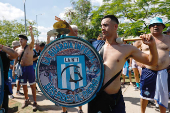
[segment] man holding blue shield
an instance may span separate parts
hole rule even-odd
[[[101,22],[102,33],[104,38],[106,38],[106,41],[104,46],[103,47],[104,51],[103,52],[103,63],[105,67],[105,75],[103,83],[104,86],[113,76],[118,75],[118,77],[106,87],[103,91],[98,91],[100,92],[93,100],[89,102],[88,107],[88,113],[125,113],[125,105],[121,91],[120,71],[125,63],[127,59],[132,58],[139,62],[149,65],[157,65],[158,57],[155,41],[152,35],[149,35],[145,34],[140,36],[140,38],[142,38],[144,44],[148,45],[151,53],[147,54],[140,51],[140,50],[133,46],[129,45],[118,44],[116,41],[117,37],[118,39],[117,31],[119,22],[117,18],[113,15],[106,15],[108,16],[104,16]],[[101,107],[100,107],[96,105],[101,105]]]

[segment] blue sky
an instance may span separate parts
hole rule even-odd
[[[46,34],[49,30],[53,29],[53,25],[56,21],[54,20],[55,16],[57,16],[63,19],[63,16],[66,9],[72,7],[70,1],[71,0],[26,0],[25,4],[26,6],[26,17],[27,19],[32,21],[36,21],[36,16],[37,14],[38,29],[41,33],[39,37],[37,38],[41,41],[46,41]],[[21,19],[24,19],[24,0],[0,0],[0,20],[6,19],[7,20],[18,20],[19,23]],[[99,6],[102,4],[102,0],[91,0],[92,5],[95,6]],[[35,38],[36,40],[36,37]]]

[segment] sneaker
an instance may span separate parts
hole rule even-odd
[[[24,93],[21,93],[19,90],[18,92],[17,90],[16,95],[20,96],[24,96]]]
[[[9,95],[10,100],[11,99],[14,99],[14,96],[13,95]]]
[[[65,112],[60,112],[63,113],[67,113],[67,111]]]
[[[55,106],[61,106],[59,104],[55,103]]]
[[[33,111],[36,111],[37,109],[37,102],[34,102],[33,107]]]
[[[31,104],[30,100],[28,99],[29,100],[25,100],[24,105],[21,107],[24,108]]]
[[[155,110],[159,112],[160,112],[160,111],[159,107],[155,107]],[[166,109],[166,113],[169,113],[169,109]]]
[[[134,90],[134,91],[138,91],[139,89],[139,87],[135,87]]]
[[[148,100],[148,104],[149,104],[156,107],[155,101],[153,100]]]
[[[38,88],[36,86],[36,92],[39,92]]]
[[[155,110],[159,112],[160,112],[160,111],[159,107],[155,106]]]
[[[83,113],[83,111],[81,110],[79,110],[78,113]]]

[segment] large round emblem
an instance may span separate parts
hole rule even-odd
[[[46,97],[50,100],[62,106],[69,107],[81,106],[81,105],[85,104],[95,97],[96,93],[98,92],[101,87],[103,80],[104,75],[104,71],[103,64],[101,58],[98,53],[91,45],[91,44],[84,40],[80,38],[71,36],[61,38],[57,39],[46,46],[46,48],[42,51],[37,64],[36,72],[36,76],[38,80],[38,84],[41,90]]]

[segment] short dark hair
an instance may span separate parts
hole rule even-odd
[[[23,35],[20,35],[17,37],[22,38],[28,40],[27,36]]]
[[[116,16],[112,15],[107,15],[103,17],[102,20],[106,18],[110,18],[113,22],[114,20],[118,25],[119,23],[119,22]]]
[[[44,44],[43,42],[39,44],[40,47],[44,47],[45,46],[45,42]]]

